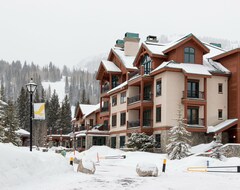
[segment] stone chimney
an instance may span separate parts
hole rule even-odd
[[[124,45],[124,54],[127,56],[136,56],[137,53],[139,49],[139,40],[140,42],[139,34],[137,33],[131,33],[127,32],[126,34],[125,32]]]

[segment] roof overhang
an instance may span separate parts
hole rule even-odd
[[[224,131],[225,131],[230,128],[236,125],[237,125],[238,119],[230,119],[226,120],[222,122],[217,125],[213,126],[209,126],[207,132],[208,133],[213,133],[218,134]]]
[[[236,53],[240,53],[240,48],[236,48],[236,49],[231,50],[227,52],[220,54],[211,58],[212,60],[217,61],[225,57],[230,56]]]

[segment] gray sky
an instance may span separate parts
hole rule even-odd
[[[65,64],[71,67],[80,64],[81,59],[103,53],[108,52],[118,38],[122,38],[127,31],[139,33],[141,38],[145,38],[148,34],[160,36],[162,34],[181,34],[192,33],[198,36],[207,36],[235,40],[240,40],[240,26],[239,22],[240,18],[240,0],[234,0],[161,0],[88,0],[0,0],[0,59],[11,62],[14,60],[33,62],[42,66],[47,64],[51,61],[56,65],[61,67]]]

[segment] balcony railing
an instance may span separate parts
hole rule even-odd
[[[139,127],[140,125],[140,121],[139,120],[137,121],[128,121],[128,128]]]
[[[104,85],[106,86],[102,86],[102,93],[104,93],[110,90],[110,89],[109,85]]]
[[[109,111],[109,107],[102,107],[101,110],[101,112],[108,112]]]
[[[128,98],[128,104],[134,103],[135,102],[140,101],[141,97],[139,93],[138,95]]]
[[[200,127],[205,126],[205,123],[203,118],[199,118],[198,120],[192,121],[188,121],[187,125],[190,127],[195,126],[193,127],[197,126]]]
[[[187,98],[193,98],[194,100],[194,98],[197,99],[205,99],[204,92],[200,91],[192,91],[188,90],[187,93]],[[186,98],[185,95],[185,91],[183,91],[183,98]]]
[[[128,104],[134,103],[141,100],[141,94],[138,94],[138,95],[128,98]],[[143,100],[146,101],[152,101],[152,94],[148,94],[150,95],[143,95]]]
[[[152,126],[152,119],[144,119],[143,122],[143,127],[148,127]]]

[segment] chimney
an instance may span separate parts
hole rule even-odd
[[[115,47],[125,48],[124,47],[124,40],[118,39],[116,42]]]
[[[140,42],[139,34],[137,33],[133,33],[127,32],[126,34],[125,32],[124,45],[124,54],[127,56],[136,56],[137,53],[139,49],[139,40]]]
[[[159,42],[157,38],[157,36],[149,35],[148,37],[147,35],[146,42],[151,42],[158,43]]]
[[[210,43],[211,45],[221,48],[222,47],[220,43]]]

